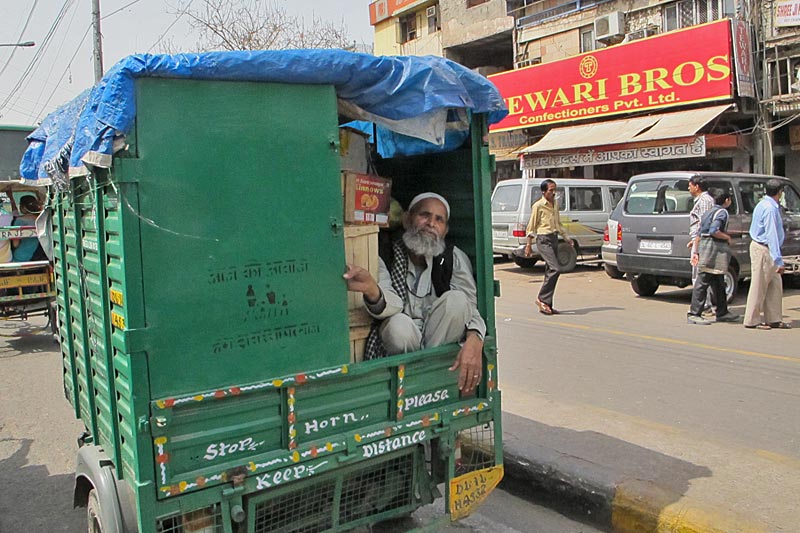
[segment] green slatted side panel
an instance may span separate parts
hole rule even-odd
[[[91,182],[91,189],[79,198],[81,250],[81,271],[84,295],[84,311],[86,316],[87,334],[93,397],[97,426],[96,442],[112,455],[115,448],[111,402],[111,391],[109,386],[110,372],[108,367],[105,342],[104,309],[102,303],[101,263],[102,259],[98,253],[99,245],[97,231],[97,217],[103,215],[97,213],[95,195],[101,193],[101,189]]]
[[[87,364],[87,352],[85,344],[84,319],[83,318],[81,270],[79,262],[79,238],[75,213],[77,205],[69,204],[64,208],[64,242],[67,267],[66,290],[66,302],[69,309],[69,331],[73,348],[73,359],[76,370],[80,417],[87,428],[94,432],[94,419],[92,411],[93,393],[91,386],[91,369]]]
[[[122,468],[122,477],[128,479],[136,479],[134,466],[136,462],[134,426],[133,397],[131,387],[132,380],[130,362],[130,356],[125,352],[122,331],[118,328],[112,328],[110,347],[113,355],[115,393]],[[110,185],[105,187],[104,204],[104,220],[107,286],[110,296],[109,311],[127,322],[125,279],[124,258],[121,234],[121,217],[118,191]]]
[[[57,294],[56,295],[59,344],[62,356],[63,382],[65,394],[75,410],[75,417],[81,416],[78,407],[79,401],[77,395],[76,370],[74,362],[72,344],[70,340],[70,329],[64,326],[68,321],[67,305],[69,300],[66,291],[66,280],[64,275],[66,267],[64,256],[66,250],[65,237],[64,209],[71,205],[70,197],[64,193],[57,196],[53,219],[53,260]]]

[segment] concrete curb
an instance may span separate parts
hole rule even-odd
[[[554,438],[536,422],[504,413],[504,458],[505,478],[502,485],[504,489],[520,497],[546,504],[562,512],[597,528],[618,533],[667,532],[692,533],[763,533],[771,530],[767,526],[755,523],[727,509],[715,508],[695,499],[684,496],[685,491],[675,490],[668,481],[660,483],[658,479],[640,479],[614,464],[614,454],[606,454],[610,461],[597,461],[597,449],[583,455],[573,447],[564,452],[552,446]]]

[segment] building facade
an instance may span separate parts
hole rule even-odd
[[[765,0],[759,7],[756,18],[759,22],[760,61],[763,75],[760,81],[762,112],[761,119],[764,125],[764,159],[772,164],[771,172],[792,178],[796,183],[800,183],[800,120],[796,120],[800,114],[800,0]]]
[[[507,14],[506,0],[375,0],[369,6],[370,20],[375,32],[375,54],[380,55],[437,55],[456,61],[485,75],[513,69],[513,39],[514,19]]]
[[[637,173],[668,169],[770,172],[792,176],[800,173],[800,124],[791,123],[800,108],[800,0],[627,0],[378,0],[370,4],[371,21],[375,29],[375,51],[379,54],[432,54],[445,56],[487,75],[497,84],[510,108],[509,118],[491,128],[490,147],[498,160],[498,179],[520,176],[523,172],[538,176],[598,178],[624,180]]]
[[[492,128],[495,133],[524,130],[528,144],[521,150],[523,171],[538,176],[614,179],[624,181],[638,172],[676,169],[689,170],[760,171],[760,135],[755,129],[759,116],[752,24],[748,21],[749,5],[731,0],[632,1],[603,1],[524,0],[508,3],[515,20],[515,70],[492,77],[509,104],[510,117]]]

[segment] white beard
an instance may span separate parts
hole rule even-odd
[[[408,250],[413,254],[426,257],[429,256],[433,257],[442,254],[445,250],[445,243],[443,238],[425,231],[422,231],[418,228],[410,227],[404,233],[402,237],[404,243]]]

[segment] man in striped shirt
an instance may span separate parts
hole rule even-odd
[[[702,216],[714,206],[714,200],[708,191],[708,183],[704,177],[695,175],[690,178],[688,188],[691,195],[695,198],[693,207],[690,213],[689,235],[690,239],[687,247],[691,247],[691,253],[690,260],[692,267],[692,284],[694,288],[697,285],[699,277],[698,263],[699,259],[700,225]],[[704,306],[706,310],[710,309],[716,296],[713,290],[709,287],[707,291],[707,299]]]
[[[691,263],[693,267],[692,279],[695,280],[697,276],[697,266],[699,258],[698,248],[700,237],[700,222],[703,215],[714,206],[714,201],[712,197],[708,192],[708,182],[701,176],[692,176],[689,181],[688,188],[691,195],[695,198],[693,207],[690,213],[690,220],[689,233],[690,241],[686,247],[691,247]]]

